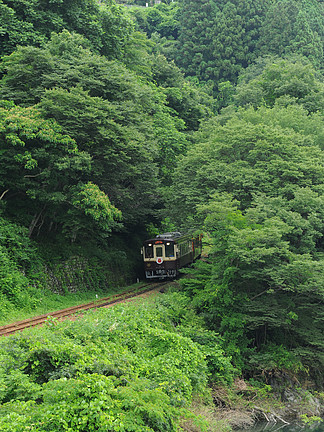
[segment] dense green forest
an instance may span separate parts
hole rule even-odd
[[[156,2],[100,0],[0,0],[0,323],[36,310],[53,292],[66,295],[73,291],[103,293],[113,286],[124,285],[142,277],[139,247],[146,237],[162,230],[205,231],[205,259],[187,270],[180,289],[141,314],[129,309],[135,319],[124,322],[125,334],[114,326],[122,320],[123,309],[114,318],[99,318],[113,331],[108,335],[96,325],[95,317],[89,317],[84,334],[80,323],[54,326],[37,335],[20,336],[0,344],[0,431],[22,431],[27,417],[33,431],[176,431],[185,417],[203,431],[207,426],[187,410],[195,394],[209,401],[207,385],[221,384],[229,387],[238,376],[263,389],[280,378],[285,383],[311,381],[317,390],[323,388],[324,206],[323,195],[324,90],[323,71],[324,3],[314,0],[185,0]],[[94,400],[93,411],[82,415],[78,411],[78,400]],[[98,392],[113,404],[110,411],[99,405]],[[54,394],[59,390],[64,396],[62,404]],[[77,415],[81,422],[72,424]],[[89,394],[81,394],[87,386]]]

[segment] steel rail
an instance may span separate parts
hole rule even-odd
[[[36,326],[45,323],[50,318],[60,319],[77,313],[81,313],[87,310],[112,305],[116,303],[130,298],[134,298],[144,293],[155,290],[158,286],[161,288],[170,282],[161,282],[159,283],[153,283],[145,284],[127,291],[107,297],[102,298],[95,301],[52,312],[35,317],[16,322],[4,326],[0,326],[0,337],[9,335],[27,328]]]

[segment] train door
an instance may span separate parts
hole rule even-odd
[[[162,262],[164,257],[164,246],[163,244],[159,245],[161,244],[157,245],[154,245],[154,257],[158,260]]]

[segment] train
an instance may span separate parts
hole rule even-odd
[[[201,255],[202,249],[202,234],[182,234],[179,232],[168,232],[158,235],[154,238],[145,240],[141,251],[143,258],[145,275],[146,279],[164,279],[168,278],[173,279],[179,275],[179,270],[195,261]]]

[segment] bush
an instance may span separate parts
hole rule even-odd
[[[38,302],[39,290],[32,286],[37,280],[37,271],[39,270],[41,263],[35,248],[28,237],[26,229],[18,225],[11,223],[0,216],[0,260],[1,264],[0,271],[0,299],[2,299],[2,303],[0,319],[14,308],[33,308]]]
[[[211,333],[200,332],[201,344],[188,337],[190,324],[195,322],[195,327],[192,331],[198,341],[200,321],[191,311],[181,307],[176,310],[176,303],[184,305],[187,300],[180,293],[165,296],[154,304],[125,304],[86,313],[83,318],[75,321],[65,321],[35,329],[26,330],[20,334],[0,340],[0,404],[0,431],[56,431],[117,431],[132,432],[177,431],[182,417],[194,417],[187,409],[196,393],[208,397],[207,384],[209,372],[205,359],[208,342],[210,351],[208,356],[213,359],[215,368],[228,367],[216,347],[217,339],[212,339]],[[210,347],[215,344],[214,353]],[[173,310],[167,305],[174,305]],[[174,319],[179,324],[174,326]]]

